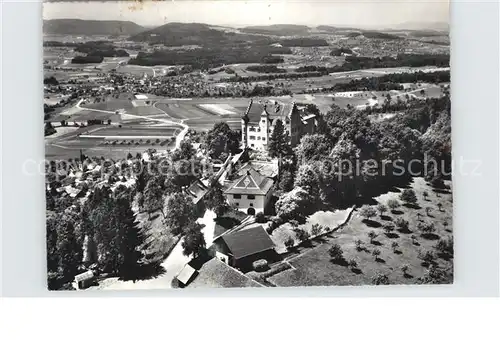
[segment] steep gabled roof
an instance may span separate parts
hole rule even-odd
[[[259,122],[262,116],[266,116],[271,119],[280,118],[285,118],[290,115],[294,107],[294,103],[283,103],[276,100],[251,100],[243,117],[248,122]]]
[[[232,183],[229,187],[225,192],[227,194],[248,194],[265,195],[271,188],[274,183],[272,179],[263,176],[252,167],[249,167],[242,176]]]

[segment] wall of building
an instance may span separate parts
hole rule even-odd
[[[226,197],[230,205],[234,205],[235,206],[246,213],[251,206],[255,209],[256,213],[264,211],[265,206],[269,200],[269,195],[267,198],[263,195],[255,195],[255,199],[248,199],[248,195],[242,194],[240,199],[235,199],[233,194],[227,194]]]

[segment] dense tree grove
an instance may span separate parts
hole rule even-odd
[[[50,289],[57,289],[73,280],[74,276],[83,270],[83,265],[97,264],[99,271],[115,274],[124,279],[135,279],[138,273],[141,257],[140,246],[143,239],[137,224],[135,216],[131,208],[130,195],[127,190],[113,193],[106,187],[97,187],[90,195],[86,203],[81,207],[71,204],[65,209],[59,208],[57,212],[48,213],[46,222],[49,283]]]
[[[275,65],[250,65],[248,66],[247,66],[246,70],[254,72],[263,73],[286,73],[286,69],[279,68]]]
[[[208,132],[206,136],[204,145],[210,157],[215,159],[220,158],[223,153],[226,157],[230,153],[235,154],[239,151],[241,135],[238,131],[231,130],[227,123],[223,122],[220,122],[215,124],[213,128]]]
[[[183,190],[201,175],[201,164],[191,143],[186,140],[174,151],[160,158],[153,149],[147,150],[148,162],[139,154],[117,162],[100,158],[87,159],[83,154],[79,160],[70,160],[57,164],[53,161],[47,165],[46,191],[47,209],[47,253],[48,281],[50,289],[67,289],[76,275],[90,269],[99,274],[103,273],[126,280],[136,280],[162,261],[176,240],[183,240],[182,246],[185,254],[196,257],[205,251],[205,243],[201,226],[196,224],[197,214],[191,198]],[[65,169],[67,174],[71,171],[83,171],[79,185],[73,182],[71,186],[80,189],[77,197],[69,197],[61,190],[64,183],[68,184],[71,178],[55,177],[56,171]],[[213,205],[215,211],[220,214],[224,209],[225,203],[219,203],[224,199],[219,188],[218,202],[214,200]],[[89,163],[100,166],[99,173],[87,173]],[[137,181],[132,185],[115,184],[133,178]],[[149,230],[153,223],[161,224],[162,229]]]
[[[222,45],[219,43],[216,45],[207,45],[207,43],[202,43],[205,47],[189,50],[175,51],[177,50],[157,50],[151,53],[139,52],[136,58],[130,59],[129,64],[148,66],[161,65],[190,65],[194,69],[208,70],[225,64],[262,62],[271,55],[291,54],[293,52],[287,47],[272,47],[267,44],[260,46],[258,45],[250,47],[245,43],[234,45]],[[172,38],[169,38],[169,42],[172,42]]]
[[[393,186],[408,184],[412,176],[425,176],[430,181],[447,179],[451,165],[451,121],[449,107],[449,96],[438,99],[428,99],[427,106],[406,104],[406,111],[396,118],[373,123],[367,116],[367,112],[351,109],[342,109],[335,106],[321,119],[324,123],[318,134],[304,136],[295,149],[298,165],[294,178],[294,187],[300,187],[309,197],[309,203],[329,208],[349,206],[359,203],[363,203],[363,199],[385,192]],[[405,191],[401,201],[414,206],[418,202],[414,193]],[[285,213],[283,203],[288,204],[290,195],[284,193],[276,205],[277,212]],[[389,209],[394,210],[393,204],[388,204]],[[291,190],[289,185],[282,190]],[[286,179],[291,176],[285,173]]]
[[[269,144],[268,148],[270,157],[277,157],[279,158],[291,153],[291,150],[289,144],[289,137],[287,133],[284,128],[284,126],[281,120],[277,120],[274,127],[273,131],[269,139]]]

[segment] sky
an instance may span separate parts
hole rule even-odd
[[[410,23],[449,23],[449,5],[448,0],[287,0],[273,0],[269,1],[257,0],[246,1],[234,0],[204,0],[198,1],[184,0],[132,1],[69,1],[44,3],[43,19],[68,18],[103,20],[128,20],[144,26],[156,26],[171,22],[191,22],[235,26],[281,24],[328,25],[382,28],[396,27],[401,24]]]

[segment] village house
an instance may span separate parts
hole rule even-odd
[[[254,215],[259,212],[265,213],[272,196],[272,190],[274,183],[274,179],[262,175],[249,165],[243,172],[243,175],[239,176],[236,180],[229,184],[227,189],[223,192],[229,204],[250,215]]]
[[[277,121],[281,120],[285,131],[290,138],[290,143],[293,147],[299,142],[301,137],[306,134],[314,133],[317,126],[317,116],[314,114],[308,114],[305,108],[294,103],[289,104],[280,102],[276,100],[262,101],[258,101],[250,100],[249,104],[241,120],[242,140],[242,144],[243,148],[249,148],[257,150],[267,150],[269,141]]]
[[[187,188],[185,190],[186,195],[191,198],[193,203],[195,207],[196,214],[198,217],[202,216],[206,208],[205,206],[204,199],[205,195],[207,194],[209,190],[207,186],[203,184],[200,180],[196,180]]]

